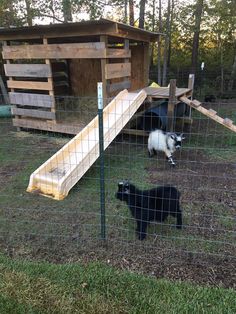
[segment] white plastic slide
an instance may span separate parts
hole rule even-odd
[[[49,197],[59,200],[64,199],[68,194],[71,188],[78,182],[88,169],[89,169],[99,156],[99,139],[98,116],[96,116],[84,129],[54,155],[31,174],[29,185],[27,189],[28,192],[36,192]],[[146,92],[142,90],[138,93],[130,93],[126,90],[123,90],[107,105],[103,111],[104,143],[104,150],[109,145],[120,132],[137,110],[146,98]]]

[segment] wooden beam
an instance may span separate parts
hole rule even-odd
[[[53,101],[51,109],[51,113],[53,113],[55,118],[54,119],[56,120],[56,111],[55,104],[56,106],[54,95],[54,89],[52,88],[53,89],[49,90],[49,96],[53,97]],[[52,72],[51,66],[51,62],[50,59],[45,59],[45,62],[48,67],[49,67],[51,72]],[[53,81],[52,77],[48,77],[48,84],[50,84],[53,88]],[[48,40],[47,38],[43,38],[43,44],[44,46],[48,46]],[[57,122],[55,121],[54,121],[55,124]]]
[[[144,46],[143,53],[144,51],[143,60],[143,87],[145,87],[149,85],[148,83],[149,79],[149,65],[150,61],[149,52],[149,43],[145,43]]]
[[[106,71],[107,59],[103,58],[105,59],[101,59],[101,68],[102,78],[101,78],[103,85],[103,98],[104,106],[108,103],[107,94],[107,88]],[[107,36],[102,35],[101,37],[100,35],[100,42],[102,43],[107,47],[108,40]]]
[[[6,46],[3,47],[3,52],[2,54],[4,59],[57,59],[90,58],[106,58],[106,50],[103,43],[97,42],[92,42],[90,43],[82,43],[60,44],[55,44],[33,45]]]
[[[129,76],[131,76],[131,63],[113,63],[111,64],[106,64],[105,67],[105,77],[106,79],[119,78]]]
[[[41,110],[29,109],[16,108],[12,108],[12,114],[15,115],[30,117],[32,117],[42,119],[46,119],[51,120],[56,118],[54,112],[45,111]]]
[[[7,48],[8,46],[8,45],[7,41],[4,41],[3,44],[3,48]],[[6,62],[9,66],[10,64],[11,63],[9,59],[7,59]],[[13,77],[10,76],[9,79],[10,82],[13,82]],[[14,92],[14,88],[11,88],[10,91],[13,92]],[[15,115],[15,119],[17,120],[20,118],[16,116]],[[21,128],[17,127],[17,131],[20,131],[20,129]]]
[[[54,96],[39,94],[25,93],[9,92],[10,103],[12,104],[26,106],[33,106],[38,107],[51,108],[53,104],[54,100]]]
[[[167,117],[168,115],[168,123],[167,130],[169,131],[173,131],[174,129],[174,110],[176,102],[176,81],[175,79],[171,79],[170,82],[169,93],[168,110]]]
[[[37,77],[41,78],[50,77],[52,76],[51,70],[49,66],[45,64],[4,64],[4,68],[6,76],[26,77]]]
[[[52,83],[47,82],[43,82],[27,81],[18,81],[8,80],[7,83],[8,88],[19,89],[23,89],[40,90],[49,90],[47,91],[53,90],[53,86]]]

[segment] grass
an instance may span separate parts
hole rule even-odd
[[[46,263],[33,263],[13,260],[0,255],[0,303],[1,313],[68,313],[88,313],[92,314],[99,313],[177,313],[225,313],[230,314],[236,312],[236,292],[232,289],[202,287],[188,283],[172,282],[166,280],[150,278],[124,271],[120,271],[109,266],[99,263],[58,265]]]

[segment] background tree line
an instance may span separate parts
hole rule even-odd
[[[159,41],[158,47],[154,44],[151,48],[151,77],[161,85],[166,85],[171,77],[178,78],[178,84],[186,85],[187,75],[195,72],[197,85],[205,86],[210,91],[217,88],[221,93],[234,92],[236,81],[236,29],[235,0],[112,0],[50,0],[46,1],[42,0],[0,0],[0,27],[7,27],[29,25],[29,26],[42,23],[52,23],[76,21],[86,18],[95,19],[102,17],[109,18],[148,30],[166,34]],[[200,70],[202,62],[204,62],[204,69]]]

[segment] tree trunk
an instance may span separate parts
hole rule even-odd
[[[168,0],[167,16],[166,23],[166,33],[164,49],[163,64],[163,73],[162,82],[163,86],[166,86],[166,82],[167,68],[167,57],[169,44],[170,28],[170,0]]]
[[[33,20],[32,22],[33,16],[32,18],[31,3],[32,5],[31,0],[25,0],[26,10],[26,19],[28,26],[32,26],[33,24]]]
[[[200,29],[202,16],[203,10],[203,1],[205,0],[197,0],[195,14],[195,19],[194,34],[192,48],[192,52],[191,69],[191,73],[195,74],[196,72],[198,61],[198,55],[199,41]]]
[[[124,23],[127,23],[128,19],[128,11],[127,13],[128,9],[127,11],[128,1],[126,0],[124,2]]]
[[[157,59],[158,67],[158,83],[161,87],[162,83],[161,76],[161,36],[158,36],[158,57],[157,55],[158,61]],[[162,9],[162,4],[161,0],[159,0],[159,31],[161,34],[162,30],[162,14],[161,7]]]
[[[152,30],[154,33],[155,29],[155,11],[156,7],[155,4],[155,0],[153,0],[152,7]],[[151,46],[151,53],[150,66],[153,67],[154,63],[154,43],[152,43]]]
[[[72,18],[72,14],[71,1],[69,0],[63,0],[62,3],[62,8],[63,12],[64,22],[68,22],[73,20]]]
[[[172,31],[173,20],[174,12],[174,0],[172,0],[171,9],[171,11],[170,16],[171,16],[170,20],[169,35],[169,45],[168,49],[167,64],[167,73],[169,70],[170,65],[171,53],[171,47]]]
[[[231,91],[233,90],[234,82],[234,81],[236,78],[236,54],[234,60],[232,67],[231,76],[228,87],[228,90]]]
[[[145,14],[145,10],[146,0],[140,0],[140,7],[139,22],[139,28],[144,29],[144,24]]]
[[[129,24],[132,26],[134,26],[134,2],[133,0],[129,0]]]

